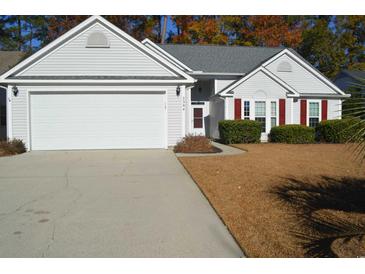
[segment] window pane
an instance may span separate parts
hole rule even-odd
[[[194,108],[193,112],[194,118],[193,116],[194,121],[193,121],[194,123],[193,124],[194,128],[203,128],[203,108]]]
[[[255,102],[255,116],[266,116],[266,105],[264,101],[259,101]]]
[[[271,102],[271,115],[272,117],[276,117],[277,110],[276,106],[276,102]]]
[[[244,117],[249,117],[250,115],[250,102],[248,101],[244,101]]]
[[[194,128],[203,128],[203,120],[200,118],[194,118]]]
[[[315,127],[317,126],[319,122],[319,118],[309,118],[309,126],[314,128]]]
[[[319,117],[319,103],[317,102],[310,102],[309,105],[309,116],[314,117],[312,116],[316,117]]]
[[[277,125],[276,122],[276,117],[272,117],[271,120],[271,127],[275,127]]]
[[[261,132],[266,132],[266,118],[262,117],[256,117],[255,120],[261,123],[262,127]]]

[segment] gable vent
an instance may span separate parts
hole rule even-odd
[[[255,95],[256,98],[264,99],[267,98],[267,95],[265,91],[263,90],[257,90],[254,95]]]
[[[87,43],[86,47],[95,48],[108,48],[109,46],[109,42],[106,36],[101,32],[97,31],[92,33],[88,36]]]
[[[278,65],[277,70],[279,72],[292,72],[292,67],[290,63],[285,61],[282,62]]]

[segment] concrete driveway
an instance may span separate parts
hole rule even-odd
[[[228,231],[190,177],[170,150],[105,150],[103,151],[80,151],[32,152],[17,156],[0,158],[0,257],[241,257],[243,254]]]

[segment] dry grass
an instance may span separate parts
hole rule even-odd
[[[210,139],[204,136],[196,135],[189,135],[185,137],[180,141],[180,142],[175,145],[174,150],[175,153],[209,153],[216,152],[217,150],[211,143]]]
[[[0,143],[0,157],[3,156],[7,156],[19,154],[24,153],[26,150],[24,143],[20,140],[16,139],[15,139],[7,141],[8,140],[1,140]]]
[[[300,181],[304,185],[318,186],[326,177],[330,178],[326,184],[330,185],[344,177],[350,177],[365,180],[365,164],[353,158],[349,145],[319,144],[303,145],[274,144],[245,144],[236,146],[248,150],[245,154],[234,156],[194,158],[179,158],[182,163],[200,187],[249,257],[308,257],[305,247],[298,239],[297,232],[307,235],[313,236],[315,232],[306,227],[306,223],[299,220],[303,208],[292,206],[273,193],[274,188],[286,187],[291,178]],[[351,257],[364,254],[365,239],[361,239],[348,241],[336,240],[331,244],[331,248],[336,256]],[[348,218],[356,223],[365,222],[365,212],[345,212],[341,210],[332,208],[329,215],[325,209],[316,211],[315,214],[325,214],[339,218]],[[346,182],[339,181],[338,185],[346,186]]]

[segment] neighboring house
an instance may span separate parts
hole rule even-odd
[[[0,51],[0,75],[2,74],[18,63],[20,60],[24,58],[24,53],[19,51]],[[7,136],[6,131],[6,122],[7,124],[6,115],[6,87],[4,87],[0,85],[0,140],[5,139],[6,139]]]
[[[335,77],[334,82],[341,90],[348,92],[352,89],[352,90],[356,89],[357,90],[365,91],[365,71],[359,70],[343,70]]]
[[[254,119],[263,123],[262,139],[266,140],[271,127],[280,124],[302,124],[314,126],[321,120],[339,118],[342,100],[349,97],[291,49],[246,47],[167,45],[158,45],[147,39],[139,42],[100,16],[92,16],[1,76],[0,83],[7,86],[8,106],[7,118],[9,122],[8,137],[23,139],[29,150],[140,148],[166,148],[174,145],[187,134],[204,134],[218,139],[218,121],[226,119]]]

